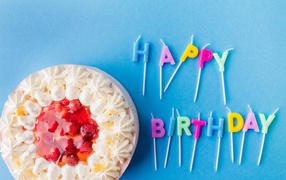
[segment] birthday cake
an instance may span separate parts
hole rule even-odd
[[[126,169],[134,152],[138,139],[139,127],[137,113],[134,105],[130,97],[124,88],[114,79],[105,73],[97,69],[83,66],[69,65],[62,65],[48,68],[35,73],[24,79],[16,89],[10,96],[4,107],[2,114],[0,128],[2,138],[1,147],[2,156],[8,167],[12,175],[17,179],[64,179],[68,180],[77,179],[118,179]]]

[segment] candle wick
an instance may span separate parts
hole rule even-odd
[[[249,110],[252,114],[252,110],[249,104],[248,105]]]
[[[135,42],[137,43],[140,39],[141,37],[141,35],[139,35]]]
[[[176,110],[177,114],[180,118],[180,114],[177,108]]]
[[[278,107],[274,112],[273,115],[275,115],[279,109]]]
[[[153,113],[151,113],[151,116],[153,120],[154,118]]]
[[[226,52],[234,50],[234,48],[230,48],[226,50],[224,51]]]
[[[209,43],[205,45],[202,49],[204,49],[208,46],[212,44]]]
[[[164,47],[165,45],[166,47],[166,45],[161,38],[160,40]]]
[[[227,109],[230,114],[231,112],[231,111],[229,107],[226,107],[226,109]]]

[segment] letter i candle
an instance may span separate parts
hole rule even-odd
[[[193,58],[197,57],[197,56],[199,52],[198,48],[197,47],[193,45],[193,34],[191,37],[191,43],[188,45],[180,59],[180,63],[179,64],[172,75],[167,84],[164,90],[165,93],[173,79],[181,65],[182,65],[182,63],[186,61],[187,58]]]
[[[194,137],[195,141],[194,139],[194,144],[192,154],[190,165],[190,172],[192,171],[194,160],[196,149],[197,140],[199,139],[200,135],[201,126],[205,126],[206,124],[206,122],[204,121],[200,121],[200,113],[198,113],[198,119],[192,119],[192,124],[196,125],[195,130]]]
[[[217,171],[218,167],[219,160],[220,150],[221,139],[223,135],[224,125],[224,120],[223,118],[219,118],[218,125],[214,125],[213,119],[212,116],[212,112],[210,112],[210,117],[208,118],[207,135],[209,137],[211,137],[214,130],[215,130],[219,131],[217,132],[218,140],[217,149],[216,162],[215,167],[215,171]]]
[[[189,129],[190,123],[190,119],[188,117],[180,116],[180,115],[177,109],[176,110],[178,115],[177,120],[177,127],[178,143],[178,153],[179,167],[181,167],[181,162],[182,158],[181,153],[181,140],[182,132],[185,131],[186,135],[190,136],[192,135]]]
[[[149,43],[144,43],[144,48],[143,50],[139,50],[139,45],[138,41],[140,40],[141,36],[140,34],[139,36],[135,42],[134,41],[133,52],[133,57],[132,61],[137,62],[138,62],[140,54],[144,56],[143,60],[144,64],[143,77],[143,82],[142,91],[143,97],[145,94],[146,78],[147,64],[149,60]]]
[[[219,66],[219,72],[221,73],[222,89],[223,97],[224,105],[226,105],[226,95],[225,88],[224,73],[225,69],[224,65],[227,57],[228,56],[228,52],[234,49],[235,48],[231,48],[227,50],[223,53],[221,59],[218,54],[219,53],[213,53],[213,55],[215,59]]]
[[[164,167],[165,169],[167,165],[169,152],[171,140],[173,135],[174,135],[175,121],[176,121],[174,115],[174,108],[172,108],[172,117],[170,119],[168,133],[168,142],[166,150],[165,162],[164,163]]]
[[[276,113],[279,109],[278,107],[274,112],[273,114],[269,115],[267,119],[266,118],[264,114],[260,113],[259,114],[260,119],[262,126],[262,132],[263,136],[262,137],[262,141],[259,155],[257,165],[259,166],[261,161],[264,145],[265,137],[268,132],[268,129],[270,125],[273,121],[275,119],[275,115]]]
[[[160,82],[159,87],[160,85],[160,99],[162,99],[162,67],[163,67],[165,63],[171,63],[171,65],[174,65],[175,63],[174,59],[168,47],[163,41],[161,38],[160,41],[161,41],[163,45],[160,59],[159,64],[159,68],[160,72],[159,74]]]
[[[153,143],[154,159],[154,167],[156,172],[157,170],[157,161],[156,144],[156,138],[162,138],[165,134],[164,123],[162,119],[157,119],[156,117],[156,120],[151,112],[152,119],[151,120],[152,137],[153,139]]]

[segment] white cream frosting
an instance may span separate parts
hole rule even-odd
[[[29,114],[30,115],[36,117],[38,117],[40,114],[42,110],[42,107],[38,104],[30,100],[28,100],[24,105],[25,108]]]
[[[36,150],[37,150],[35,145],[34,144],[30,144],[27,149],[21,156],[20,158],[21,162],[24,162],[30,159],[31,158],[35,158],[36,154]]]
[[[47,179],[50,180],[54,180],[58,179],[61,174],[61,168],[57,165],[54,163],[49,163],[47,170]]]
[[[66,86],[65,95],[68,100],[78,99],[79,98],[80,90],[77,86],[73,85],[68,85]]]
[[[31,158],[27,161],[26,161],[20,165],[19,169],[14,169],[16,177],[17,180],[23,180],[34,179],[36,178],[31,176],[33,176],[32,169],[33,165],[34,167],[34,159]]]
[[[113,89],[111,87],[111,82],[106,78],[100,75],[96,75],[98,76],[94,76],[88,83],[87,86],[90,87],[92,95],[93,93],[95,97],[95,98],[99,98],[99,97],[103,98],[107,96],[107,95],[112,93],[113,91]]]
[[[0,127],[0,132],[4,132],[2,131],[7,130],[9,129],[10,130],[14,128],[16,123],[17,123],[17,116],[15,114],[11,113],[6,113],[8,114],[4,114],[6,115],[0,119],[1,120]]]
[[[80,101],[82,105],[86,106],[90,106],[91,102],[92,104],[93,98],[89,88],[86,88],[82,90],[79,95],[79,101]]]
[[[46,69],[42,71],[43,75],[44,75],[43,80],[47,83],[46,87],[50,90],[52,90],[55,86],[59,86],[60,85],[65,84],[65,82],[64,78],[66,77],[66,73],[67,73],[65,69],[64,69],[60,66],[55,66]]]
[[[55,85],[51,90],[51,96],[52,100],[57,101],[59,101],[65,98],[65,87],[62,85]]]
[[[46,92],[38,92],[35,94],[35,98],[40,106],[45,107],[51,104],[52,100],[51,94]]]
[[[117,179],[119,176],[119,172],[118,172],[120,168],[119,167],[115,162],[107,160],[102,159],[98,162],[100,163],[96,166],[101,166],[101,168],[97,171],[93,173],[90,174],[89,178],[91,179],[95,178],[105,180],[110,180]]]
[[[130,117],[129,105],[122,94],[112,82],[104,76],[96,72],[88,70],[84,67],[78,66],[56,66],[44,70],[30,76],[22,81],[17,90],[10,95],[8,100],[5,105],[1,118],[0,129],[3,139],[1,146],[2,157],[9,161],[9,164],[13,164],[13,174],[16,179],[66,179],[70,180],[75,179],[83,180],[90,179],[118,179],[121,174],[121,166],[126,160],[130,158],[134,150],[133,141],[135,129],[134,126],[134,119]],[[78,99],[82,105],[89,106],[91,114],[91,118],[95,119],[99,127],[99,136],[93,144],[94,153],[87,158],[87,165],[80,162],[76,166],[72,167],[68,165],[61,167],[52,162],[48,162],[45,158],[37,156],[36,147],[34,144],[35,138],[33,131],[37,122],[36,118],[40,115],[44,107],[49,106],[54,101],[59,101],[65,98],[69,100]]]
[[[115,93],[111,96],[112,95],[108,95],[107,100],[107,104],[105,105],[105,109],[104,114],[107,116],[109,116],[113,114],[120,113],[126,110],[124,109],[127,108],[127,104],[126,103],[123,99],[123,96],[117,93]]]
[[[26,116],[19,116],[18,119],[18,123],[26,129],[29,130],[33,130],[35,126],[36,118],[34,116],[28,115]]]
[[[40,77],[38,75],[34,74],[31,75],[27,78],[23,80],[19,87],[19,89],[24,91],[24,94],[28,95],[32,97],[34,97],[37,92],[43,90],[44,86],[44,84]]]
[[[87,180],[88,175],[90,172],[90,167],[84,164],[80,163],[76,166],[76,172],[79,180]]]
[[[17,141],[26,143],[27,144],[32,144],[34,142],[35,138],[35,137],[32,131],[27,130],[22,133],[15,134],[17,135],[15,136],[17,140]]]
[[[15,92],[9,95],[8,100],[5,105],[5,107],[9,110],[13,110],[11,111],[18,109],[21,105],[24,100],[25,96],[24,95],[24,91],[18,90],[15,91]]]
[[[61,169],[62,179],[65,180],[70,180],[75,179],[76,174],[76,170],[75,167],[70,166],[68,165],[64,165]]]
[[[49,162],[45,159],[41,157],[37,158],[35,162],[35,166],[33,168],[33,173],[36,174],[40,173],[42,171],[46,170],[48,168]]]
[[[129,139],[133,138],[132,137],[132,133],[134,130],[134,120],[129,118],[129,115],[126,114],[126,112],[124,112],[120,114],[120,118],[118,120],[114,121],[114,126],[112,127],[113,133],[114,131],[117,135],[121,135]]]
[[[123,140],[125,141],[119,141],[115,142],[114,146],[112,148],[113,150],[111,152],[112,157],[114,161],[118,161],[122,164],[127,157],[130,157],[131,151],[132,153],[133,148],[132,143],[131,145],[128,139]]]
[[[91,103],[90,108],[90,112],[94,115],[96,116],[102,114],[104,110],[105,101],[101,98],[98,99],[98,100]]]
[[[85,68],[78,66],[73,66],[67,70],[68,75],[65,80],[67,85],[75,86],[79,88],[81,88],[86,85],[89,80],[89,78],[88,78],[90,74],[91,73],[87,72]]]

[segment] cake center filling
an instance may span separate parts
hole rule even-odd
[[[96,121],[91,118],[91,114],[89,108],[82,105],[79,100],[70,100],[65,99],[61,101],[55,101],[51,103],[48,107],[43,108],[42,113],[37,117],[36,124],[34,131],[34,134],[36,138],[35,143],[37,150],[38,155],[44,158],[50,162],[54,162],[61,166],[67,164],[71,166],[75,166],[79,161],[86,162],[88,157],[92,154],[93,150],[92,145],[98,137],[99,130]]]

